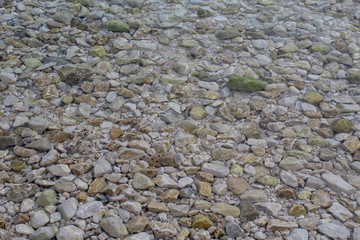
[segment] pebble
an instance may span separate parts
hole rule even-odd
[[[125,225],[123,224],[121,219],[117,217],[110,217],[103,219],[100,224],[101,228],[107,233],[111,236],[114,237],[118,238],[122,238],[127,235],[128,235],[128,232]]]

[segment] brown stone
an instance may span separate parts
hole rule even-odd
[[[15,184],[11,186],[10,190],[7,194],[6,196],[8,201],[19,202],[20,202],[27,198],[32,196],[39,191],[39,187],[37,185],[33,184]]]
[[[325,192],[325,191],[320,189],[312,193],[311,198],[311,200],[313,204],[318,205],[324,207],[330,207],[333,201],[331,200],[330,195],[329,193]]]
[[[16,215],[13,221],[15,221],[12,223],[16,224],[19,224],[27,222],[29,219],[29,215],[25,213],[20,213]]]
[[[121,136],[122,134],[123,136],[124,131],[122,129],[118,128],[112,128],[110,132],[110,137],[111,139],[115,139]]]
[[[14,154],[21,157],[30,157],[36,154],[37,152],[37,151],[33,149],[29,149],[18,146],[15,146],[13,149]]]
[[[200,194],[204,196],[211,196],[211,187],[210,183],[206,182],[203,182],[199,181],[195,183],[197,187]]]
[[[227,188],[235,194],[241,194],[245,192],[250,186],[245,179],[241,178],[237,178],[229,176],[226,181],[227,187]]]
[[[143,169],[139,172],[150,178],[152,178],[156,176],[158,172],[158,170],[154,167],[148,167],[150,168]]]
[[[149,160],[149,163],[152,165],[156,167],[163,166],[171,166],[175,167],[178,165],[175,156],[171,153],[165,153],[163,154],[156,154],[151,156]]]
[[[172,203],[176,201],[179,195],[179,191],[175,189],[170,189],[168,190],[167,190],[160,195],[160,199],[164,202],[168,203]]]
[[[64,142],[70,138],[70,134],[62,131],[54,131],[50,132],[47,138],[52,142],[56,143],[60,143]]]
[[[276,192],[279,197],[281,198],[292,199],[296,199],[296,190],[292,188],[285,186],[281,186],[283,187],[279,187]]]
[[[144,216],[136,216],[126,223],[127,230],[132,233],[138,233],[144,231],[149,222],[149,218],[148,218]]]
[[[202,181],[208,182],[212,182],[210,183],[214,182],[214,178],[213,174],[204,172],[197,172],[196,174],[196,178],[197,178]]]
[[[106,181],[105,181],[104,177],[101,177],[96,179],[90,184],[88,192],[90,194],[95,194],[99,193],[104,190],[104,189],[107,185]]]
[[[147,207],[149,208],[147,209],[151,212],[159,213],[160,212],[169,212],[169,208],[164,204],[157,202],[153,202],[155,201],[151,202],[150,202]]]
[[[317,132],[319,135],[325,138],[332,138],[334,135],[333,131],[329,128],[327,128],[323,127],[325,128],[320,128]]]

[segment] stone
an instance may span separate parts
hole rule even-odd
[[[289,215],[292,216],[296,217],[301,216],[306,216],[307,213],[305,208],[302,204],[296,203],[294,203],[289,209]]]
[[[197,120],[199,120],[207,116],[208,114],[208,112],[204,109],[201,107],[193,107],[190,112],[190,116],[194,119]]]
[[[55,237],[56,233],[58,230],[59,229],[55,226],[54,225],[50,226],[47,226],[39,228],[30,235],[29,238],[32,240],[42,239],[43,240],[50,240]]]
[[[270,219],[267,226],[267,231],[273,231],[280,230],[278,231],[284,230],[296,228],[298,227],[298,224],[294,222],[289,222],[276,219]]]
[[[31,58],[28,58],[24,59],[24,61],[25,66],[26,66],[30,68],[36,68],[42,65],[41,61],[37,60],[39,59]]]
[[[16,145],[17,141],[15,137],[5,136],[0,136],[0,150],[4,150],[8,147]]]
[[[318,205],[324,207],[330,207],[332,203],[332,201],[330,197],[329,193],[325,192],[325,191],[320,189],[312,193],[311,198],[312,203],[316,205]]]
[[[110,21],[103,22],[102,27],[110,31],[117,32],[129,32],[130,30],[130,28],[128,24],[120,20],[108,20]]]
[[[91,194],[95,194],[99,193],[104,190],[104,188],[108,185],[104,177],[99,177],[101,178],[95,178],[97,179],[93,180],[89,186],[88,193]]]
[[[240,204],[240,219],[245,220],[251,221],[252,220],[256,218],[260,213],[256,206],[250,202],[246,201],[241,201]]]
[[[312,230],[315,229],[319,222],[319,218],[317,217],[310,217],[306,218],[303,218],[298,220],[298,224],[299,224],[301,228],[308,230]]]
[[[17,81],[18,77],[14,73],[6,71],[2,71],[0,74],[0,80],[5,83],[10,84],[15,83]]]
[[[128,235],[128,232],[126,227],[123,223],[121,219],[118,217],[106,217],[108,218],[104,218],[100,223],[101,228],[108,234],[113,237],[118,238],[122,238],[127,235]]]
[[[170,212],[171,216],[176,217],[187,217],[190,209],[190,207],[189,205],[185,205],[181,204],[182,205],[173,205],[169,207]]]
[[[160,195],[160,198],[162,201],[167,203],[174,202],[176,201],[179,195],[179,191],[175,189],[170,189],[168,190],[167,190]]]
[[[143,232],[148,224],[150,220],[147,217],[143,216],[136,216],[126,223],[126,227],[128,231],[132,233],[136,233]]]
[[[310,136],[307,141],[307,145],[308,144],[315,147],[319,147],[323,148],[328,146],[329,144],[330,143],[326,141],[323,137],[319,136]]]
[[[348,133],[354,131],[355,127],[353,123],[349,120],[345,119],[335,119],[331,124],[331,129],[337,133]]]
[[[93,46],[95,47],[91,47],[89,50],[90,55],[96,57],[101,57],[106,56],[106,52],[103,46]]]
[[[323,97],[320,93],[316,92],[307,92],[304,97],[304,100],[308,102],[309,103],[316,105],[323,101],[324,98]]]
[[[280,167],[286,170],[291,171],[295,171],[303,169],[304,167],[303,162],[298,159],[294,157],[287,157],[285,158],[284,158],[280,161],[279,166]]]
[[[290,235],[286,237],[286,240],[308,240],[308,231],[307,231],[304,229],[296,228],[291,231]]]
[[[263,190],[251,189],[249,190],[248,190],[242,194],[241,193],[240,199],[244,201],[255,202],[268,202],[267,196]]]
[[[318,43],[314,43],[311,47],[310,50],[314,52],[318,52],[325,55],[330,52],[331,48],[327,45],[322,43],[316,42]]]
[[[36,212],[35,212],[33,216],[31,217],[30,222],[32,227],[36,229],[37,229],[47,224],[50,220],[49,216],[44,210],[40,210]]]
[[[165,85],[170,84],[177,85],[181,85],[185,83],[186,81],[187,83],[188,78],[186,77],[181,77],[170,75],[163,75],[161,79],[161,83]]]
[[[93,216],[100,211],[100,210],[103,206],[103,204],[99,201],[94,201],[83,204],[79,207],[76,212],[76,215],[78,218],[85,219]]]
[[[122,129],[118,128],[112,128],[110,132],[110,137],[111,139],[115,139],[123,135],[124,133],[124,131]]]
[[[205,182],[197,181],[199,182],[195,182],[196,187],[197,185],[198,191],[201,194],[199,195],[206,196],[211,196],[211,187],[210,183],[206,182]]]
[[[282,205],[278,203],[272,202],[263,202],[259,203],[256,203],[255,206],[260,210],[270,214],[274,216],[278,216],[281,209],[282,209]]]
[[[226,181],[227,186],[228,190],[232,191],[235,194],[241,194],[248,190],[250,187],[250,186],[247,181],[243,178],[237,178],[229,176]]]
[[[53,175],[62,177],[63,176],[67,176],[69,175],[71,170],[70,169],[68,166],[69,165],[63,164],[56,164],[58,165],[54,165],[47,167],[47,170],[53,174]]]
[[[59,240],[83,240],[85,235],[84,231],[81,229],[73,225],[66,225],[68,226],[61,227],[56,234],[56,239]]]
[[[39,139],[34,141],[30,143],[25,145],[26,148],[30,148],[45,152],[46,152],[52,149],[52,146],[50,142],[47,138],[41,138]]]
[[[30,128],[40,134],[42,134],[48,127],[48,120],[44,119],[46,118],[38,117],[32,117],[27,123]]]
[[[330,173],[325,173],[322,175],[322,179],[334,190],[341,193],[342,192],[343,192],[347,194],[351,194],[355,192],[356,190],[356,189],[343,179],[341,176]]]
[[[30,157],[36,154],[37,152],[36,150],[24,148],[19,146],[15,146],[13,149],[14,154],[21,157]]]
[[[201,214],[196,214],[193,219],[192,226],[194,228],[198,228],[207,229],[213,225],[213,223],[208,217]]]
[[[237,217],[240,215],[240,211],[239,208],[225,203],[219,202],[220,203],[216,203],[211,207],[211,211],[214,213],[219,214],[225,216],[230,216]]]
[[[219,39],[224,40],[237,37],[241,35],[241,32],[237,29],[233,27],[227,27],[223,30],[222,30],[218,33],[216,35]]]
[[[70,198],[61,203],[58,207],[58,211],[61,213],[62,217],[64,220],[68,220],[72,219],[75,215],[78,208],[77,205],[78,205],[78,201],[74,198]]]
[[[349,136],[345,141],[343,144],[344,149],[350,153],[351,154],[353,154],[357,152],[360,148],[360,143],[359,139],[355,136]]]
[[[36,201],[38,205],[44,207],[50,205],[56,205],[58,202],[57,196],[56,192],[52,189],[47,189],[43,191],[37,199],[37,201]]]
[[[228,167],[219,163],[220,164],[214,163],[204,163],[201,168],[201,171],[209,173],[216,177],[224,177],[228,175],[230,171]]]
[[[235,222],[234,221],[230,221],[226,223],[225,228],[225,229],[227,236],[232,237],[234,238],[239,237],[244,234],[245,231]]]
[[[24,235],[29,235],[33,233],[34,231],[34,229],[29,226],[25,224],[19,224],[15,226],[15,229],[17,233]]]
[[[239,90],[249,92],[253,92],[263,90],[267,84],[267,82],[257,79],[249,77],[245,77],[233,74],[234,75],[230,75],[228,85],[230,89],[235,90]]]
[[[143,174],[139,173],[135,173],[135,174],[133,178],[132,185],[135,189],[144,190],[155,186],[155,183],[148,177]]]
[[[123,209],[133,213],[136,215],[139,215],[141,211],[142,208],[140,203],[133,201],[127,201],[122,203],[121,202],[121,206]]]
[[[257,179],[258,182],[265,186],[274,186],[278,184],[278,180],[276,178],[269,175],[264,175],[266,176],[263,176]]]
[[[329,223],[318,225],[318,228],[317,226],[318,231],[327,236],[333,239],[349,239],[350,237],[350,231],[343,225],[339,223],[333,222]]]
[[[94,165],[94,177],[97,178],[102,176],[106,174],[108,174],[112,172],[112,167],[110,163],[106,160],[103,158],[101,158],[97,160]]]
[[[12,162],[10,166],[12,170],[16,172],[20,172],[25,166],[25,163],[22,161],[16,159],[13,161]]]
[[[170,238],[176,236],[177,232],[177,230],[173,224],[160,222],[158,221],[153,221],[149,223],[149,225],[154,234],[157,239],[164,238]]]
[[[149,203],[147,207],[150,212],[157,212],[155,213],[162,212],[169,212],[169,208],[165,205],[164,204],[152,201],[152,202]]]
[[[31,197],[32,196],[39,191],[39,187],[37,185],[33,184],[14,184],[12,185],[11,185],[10,189],[6,196],[7,198],[7,200],[15,202],[20,202],[27,198]]]
[[[221,148],[214,148],[211,153],[214,160],[219,161],[224,161],[229,160],[233,158],[237,155],[237,151],[233,149]]]
[[[336,202],[333,202],[332,206],[327,210],[333,215],[340,220],[344,222],[350,218],[354,216],[347,208]]]

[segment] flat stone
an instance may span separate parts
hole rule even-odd
[[[278,216],[280,211],[281,211],[282,207],[283,206],[279,203],[271,202],[262,202],[260,203],[256,203],[255,206],[260,210],[270,214],[274,216]]]
[[[104,218],[100,223],[101,228],[108,234],[113,237],[118,238],[122,238],[127,235],[128,235],[128,232],[126,227],[123,223],[121,219],[118,217],[106,217],[108,218]]]
[[[307,218],[303,218],[298,220],[298,225],[299,223],[300,227],[307,230],[311,230],[315,229],[319,222],[319,217],[309,217]]]
[[[249,190],[248,190],[242,194],[241,193],[240,199],[244,201],[255,202],[268,202],[267,196],[263,190],[251,189]]]
[[[303,162],[298,159],[294,157],[287,157],[285,158],[284,158],[280,161],[279,166],[280,167],[286,170],[291,171],[296,171],[304,168]]]
[[[91,194],[96,194],[102,192],[107,185],[108,185],[104,177],[99,177],[101,178],[95,178],[97,179],[93,180],[89,186],[88,193]]]
[[[219,214],[225,216],[230,216],[237,217],[240,215],[240,211],[239,208],[225,203],[222,203],[218,202],[220,203],[216,203],[211,207],[211,211],[214,213]]]
[[[287,240],[308,240],[308,231],[304,230],[306,229],[302,229],[296,228],[298,229],[293,229],[290,234],[286,239]]]
[[[167,174],[162,174],[164,175],[157,175],[153,180],[154,183],[160,187],[165,188],[178,188],[178,184]]]
[[[155,213],[164,212],[169,212],[169,208],[164,204],[152,201],[152,202],[149,203],[147,207],[150,212],[157,212]]]
[[[111,20],[104,22],[102,25],[104,28],[110,31],[117,32],[129,32],[130,30],[130,28],[128,24],[120,20]]]
[[[30,148],[45,152],[46,152],[52,149],[52,146],[50,142],[47,138],[41,138],[39,139],[34,141],[24,146],[27,148]]]
[[[173,205],[169,207],[170,212],[171,216],[176,217],[187,217],[188,215],[189,209],[190,211],[190,207],[189,205],[185,205],[181,204],[182,205]]]
[[[345,221],[350,218],[354,216],[349,210],[340,204],[336,202],[333,202],[332,206],[329,208],[328,209],[329,212],[337,218],[342,221]]]
[[[144,190],[155,186],[155,183],[148,177],[143,174],[139,173],[135,173],[135,176],[134,174],[132,185],[135,189]]]
[[[30,235],[29,238],[32,240],[42,239],[43,240],[50,240],[55,237],[56,233],[57,233],[58,229],[56,226],[52,225],[53,226],[47,226],[39,228]]]
[[[250,202],[246,201],[241,201],[240,204],[240,209],[241,213],[240,215],[240,219],[248,220],[252,220],[256,218],[260,213],[256,206]]]
[[[289,222],[276,219],[270,219],[267,226],[267,231],[273,231],[280,230],[278,231],[285,230],[295,228],[299,227],[298,226],[298,224],[294,222]]]
[[[320,189],[320,190],[315,191],[311,196],[311,200],[313,204],[325,207],[330,207],[332,203],[332,201],[330,197],[329,193],[325,192],[325,191]]]
[[[56,239],[59,240],[83,240],[85,235],[84,231],[81,229],[73,225],[70,225],[66,226],[59,228],[59,230],[56,235]]]
[[[30,157],[36,154],[37,152],[36,150],[24,148],[19,146],[15,146],[13,149],[14,154],[21,157]]]
[[[122,148],[118,151],[119,157],[120,157],[125,160],[137,160],[143,157],[147,156],[147,154],[143,151],[138,149],[128,148]]]
[[[329,237],[333,239],[349,239],[350,237],[350,231],[343,225],[339,223],[335,222],[330,222],[332,223],[328,223],[320,225],[317,227],[318,231]]]
[[[201,171],[206,172],[212,174],[216,177],[226,177],[229,173],[230,172],[229,167],[226,166],[219,163],[220,164],[214,163],[204,163],[201,168]]]
[[[5,136],[0,136],[0,150],[4,150],[8,147],[16,145],[17,141],[15,137]]]
[[[215,160],[223,161],[232,159],[233,158],[237,155],[237,151],[233,149],[221,148],[216,148],[212,150],[212,156],[214,159]]]
[[[63,164],[56,164],[58,165],[54,165],[47,167],[47,170],[53,174],[53,175],[62,177],[63,176],[67,176],[69,175],[71,170],[70,169],[68,166],[69,165]]]
[[[351,194],[355,192],[356,190],[356,189],[343,179],[341,176],[335,175],[331,173],[325,173],[322,175],[322,179],[334,190],[338,192],[343,192],[347,194]]]
[[[32,117],[27,123],[30,128],[40,134],[41,134],[47,129],[49,122],[45,118],[39,117]]]

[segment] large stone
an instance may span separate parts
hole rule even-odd
[[[138,149],[128,148],[122,148],[118,151],[119,157],[120,157],[125,160],[137,160],[143,157],[147,156],[147,154],[143,151]]]
[[[120,20],[111,20],[104,22],[102,25],[104,28],[110,31],[117,32],[129,32],[130,30],[130,28],[128,24]]]
[[[41,138],[39,139],[34,141],[30,143],[25,146],[26,148],[30,148],[45,152],[46,152],[52,149],[52,146],[50,142],[47,138]]]
[[[100,224],[101,228],[108,234],[113,237],[118,238],[122,238],[127,235],[128,235],[128,232],[126,227],[123,223],[121,219],[118,217],[108,217],[104,219],[103,219]]]
[[[360,143],[359,139],[355,136],[349,136],[345,141],[343,144],[344,149],[350,153],[351,154],[353,154],[357,152],[360,148]]]
[[[78,218],[85,219],[93,216],[100,211],[100,210],[103,206],[103,204],[99,201],[94,201],[83,204],[79,207],[76,212],[76,215]]]
[[[204,163],[201,168],[201,171],[206,172],[212,174],[216,177],[224,177],[228,175],[230,171],[228,167],[222,164],[214,163]]]
[[[53,226],[48,226],[42,227],[33,232],[29,237],[32,240],[39,240],[37,239],[46,240],[50,240],[54,238],[58,230],[58,229],[56,226],[52,225]]]
[[[144,190],[155,186],[155,183],[148,177],[141,173],[136,172],[133,178],[132,185],[135,189]]]
[[[313,204],[325,207],[327,207],[331,206],[332,202],[331,198],[330,197],[329,193],[325,192],[325,191],[320,189],[320,190],[315,191],[311,196],[311,200]]]
[[[331,49],[328,45],[318,42],[319,43],[315,43],[310,47],[311,51],[316,52],[322,53],[322,54],[326,55]]]
[[[214,159],[215,160],[223,161],[232,159],[233,158],[238,154],[236,150],[235,149],[219,148],[214,148],[212,151],[212,156]]]
[[[112,167],[110,163],[106,160],[103,158],[99,158],[94,165],[94,177],[97,178],[102,176],[106,174],[108,174],[112,172]]]
[[[32,117],[27,123],[30,128],[40,134],[41,134],[47,129],[48,125],[48,120],[44,119],[46,118],[38,117]]]
[[[16,145],[17,141],[15,137],[5,136],[0,136],[0,150],[3,150],[7,148],[8,147]]]
[[[273,231],[280,230],[278,231],[285,230],[295,228],[299,227],[298,226],[298,224],[294,222],[289,222],[276,219],[270,219],[267,226],[267,231]]]
[[[200,228],[207,229],[213,225],[213,223],[208,217],[201,214],[198,214],[194,216],[192,226],[194,228]]]
[[[220,203],[216,203],[211,207],[211,211],[214,213],[219,214],[225,216],[230,216],[237,217],[240,215],[240,211],[239,208],[232,205],[226,204],[227,203],[218,202]]]
[[[332,174],[333,173],[325,173],[322,175],[322,179],[334,190],[341,193],[342,192],[346,193],[347,194],[351,194],[355,192],[356,190],[356,189],[343,179],[341,176]]]
[[[345,221],[350,218],[354,216],[347,208],[336,202],[333,202],[332,206],[328,209],[329,212],[337,218],[342,221]]]
[[[324,98],[323,97],[320,93],[316,92],[307,92],[304,97],[304,100],[310,103],[315,105],[318,104],[323,101]]]
[[[235,222],[233,221],[229,221],[225,226],[225,228],[227,236],[234,238],[239,237],[244,234],[245,231]]]
[[[58,202],[57,196],[56,192],[52,189],[47,189],[43,191],[37,199],[37,204],[40,206],[44,207],[50,205],[56,205]]]
[[[171,238],[177,235],[177,230],[175,226],[173,224],[169,223],[164,223],[157,221],[153,221],[149,223],[149,225],[154,234],[156,238],[156,239],[165,238]]]
[[[260,213],[256,206],[250,202],[246,201],[241,201],[240,204],[240,211],[241,209],[240,219],[245,220],[252,220],[256,218]]]
[[[56,235],[56,239],[59,240],[83,240],[85,234],[83,230],[73,225],[69,225],[60,228]]]
[[[339,133],[347,133],[351,132],[355,130],[355,127],[352,121],[345,119],[335,119],[331,124],[331,129],[336,132]]]
[[[148,217],[142,216],[136,216],[126,223],[127,230],[132,233],[136,233],[143,232],[150,221]]]
[[[287,240],[308,240],[308,231],[307,231],[304,229],[296,228],[298,229],[293,229],[290,234],[286,239]]]
[[[48,214],[43,210],[38,210],[40,211],[35,212],[33,216],[31,217],[30,222],[32,227],[36,229],[41,227],[47,224],[50,220],[50,218]]]
[[[349,239],[350,237],[350,231],[343,225],[337,222],[330,222],[332,223],[327,223],[320,225],[317,227],[318,231],[329,237],[333,239]]]
[[[61,214],[63,219],[65,220],[69,220],[73,217],[75,216],[77,209],[78,201],[74,198],[70,198],[66,200],[58,206],[58,210]]]
[[[13,184],[15,185],[11,185],[10,189],[6,196],[7,198],[7,200],[15,202],[20,202],[27,198],[32,196],[38,192],[39,191],[39,187],[37,185],[33,184]]]
[[[248,190],[242,194],[241,193],[240,199],[244,201],[255,202],[268,202],[267,196],[263,190],[251,189],[249,190]]]
[[[228,85],[230,89],[235,90],[239,90],[249,92],[259,91],[264,89],[267,84],[267,82],[254,78],[249,77],[245,77],[234,74],[232,75],[230,75]]]
[[[237,178],[230,176],[226,179],[227,188],[235,194],[241,194],[245,192],[250,186],[247,181],[243,178]]]
[[[69,175],[71,170],[70,169],[68,166],[69,165],[63,164],[56,164],[58,165],[54,165],[47,167],[47,170],[53,174],[53,175],[62,177],[63,176],[67,176]]]

